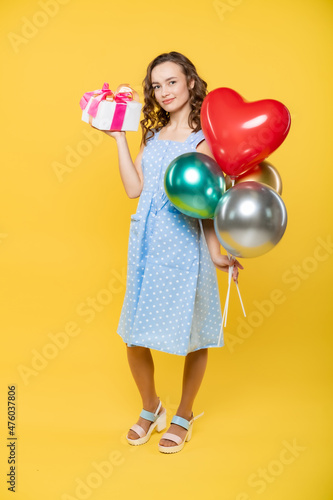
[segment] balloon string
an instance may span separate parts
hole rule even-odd
[[[228,283],[228,287],[225,305],[223,314],[222,319],[222,326],[226,327],[227,323],[227,319],[229,303],[230,293],[231,284],[234,265],[233,266],[229,266]],[[237,282],[235,282],[238,293],[239,298],[242,308],[244,316],[246,317],[246,315],[243,303],[240,292],[239,287]],[[231,254],[227,251],[229,260],[232,258]],[[220,331],[220,335],[221,337],[221,333]],[[222,332],[222,327],[221,330]]]
[[[219,346],[222,333],[223,329],[223,319],[222,317],[222,322],[220,332],[218,341],[217,346]]]
[[[222,323],[224,323],[225,328],[227,323],[227,318],[229,302],[230,292],[231,282],[233,271],[234,266],[229,266],[228,275],[228,287],[225,305],[223,314],[222,319]],[[232,255],[228,253],[227,251],[229,260],[230,260],[231,256]]]
[[[243,312],[244,316],[245,318],[246,316],[246,315],[244,307],[241,296],[238,284],[236,281],[236,286],[238,293],[239,297]]]

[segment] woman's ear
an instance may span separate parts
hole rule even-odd
[[[190,81],[189,86],[190,89],[193,89],[195,84],[195,81],[193,77]]]

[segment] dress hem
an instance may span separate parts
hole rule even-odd
[[[122,335],[118,332],[116,332],[122,339],[127,346],[129,347],[133,347],[138,346],[143,347],[161,352],[163,352],[167,354],[171,354],[184,357],[189,353],[197,351],[201,349],[212,348],[219,348],[224,347],[224,343],[220,345],[212,344],[208,344],[204,346],[199,347],[191,351],[189,351],[185,353],[181,353],[166,351],[161,348],[149,346],[137,343],[138,344],[130,344],[123,339]]]

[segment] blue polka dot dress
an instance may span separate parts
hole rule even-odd
[[[142,346],[165,352],[184,356],[193,351],[208,347],[220,347],[224,345],[221,309],[216,269],[211,259],[202,226],[202,221],[184,214],[177,210],[167,197],[164,188],[164,174],[171,161],[176,157],[182,154],[195,151],[197,145],[205,138],[201,130],[196,133],[192,132],[184,142],[159,139],[159,132],[149,139],[143,153],[142,164],[144,183],[136,213],[131,215],[128,248],[126,291],[119,322],[117,332],[129,346]]]

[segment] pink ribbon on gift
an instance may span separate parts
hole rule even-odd
[[[97,114],[99,104],[103,100],[116,101],[116,107],[110,128],[110,130],[121,130],[123,124],[127,103],[134,99],[134,94],[138,101],[139,100],[138,95],[129,85],[125,84],[120,85],[115,92],[109,89],[109,84],[104,82],[103,88],[95,90],[96,91],[87,92],[83,95],[80,101],[80,106],[83,111],[86,108],[91,97],[95,97],[91,101],[90,105],[87,111],[90,116],[95,118]]]
[[[99,103],[103,100],[105,100],[108,95],[113,95],[113,92],[109,88],[109,84],[104,82],[103,88],[90,92],[86,92],[83,96],[80,101],[80,106],[82,110],[86,108],[91,97],[94,96],[98,96],[92,100],[88,110],[87,111],[91,116],[96,117],[98,109]]]

